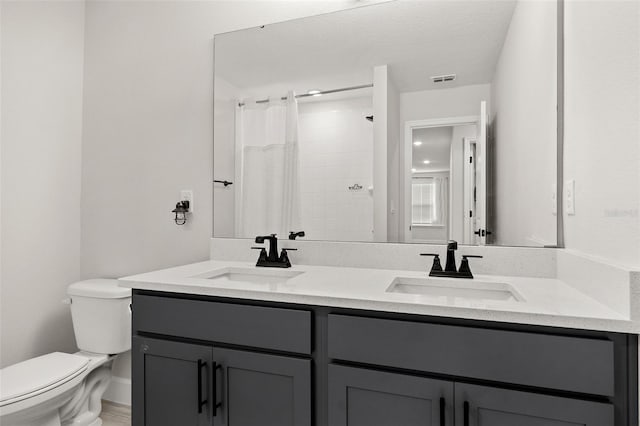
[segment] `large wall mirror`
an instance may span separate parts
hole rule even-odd
[[[558,245],[558,208],[556,189],[558,174],[558,124],[563,105],[558,105],[558,5],[555,1],[505,0],[487,1],[397,0],[215,36],[214,195],[214,237],[250,238],[275,232],[285,239],[291,231],[304,231],[306,240],[442,243],[451,239],[468,245],[551,246]]]

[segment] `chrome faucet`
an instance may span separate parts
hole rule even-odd
[[[292,266],[287,253],[289,251],[294,251],[298,249],[290,248],[283,248],[278,256],[278,241],[276,233],[268,236],[258,236],[254,239],[256,243],[261,244],[268,240],[269,242],[269,248],[268,253],[265,247],[252,247],[252,249],[261,250],[257,261],[256,266],[261,267],[271,267],[288,268]]]
[[[459,270],[456,266],[455,253],[458,247],[458,243],[451,239],[447,244],[447,256],[444,270],[442,269],[439,254],[431,253],[421,253],[420,256],[433,256],[434,260],[430,271],[429,276],[436,277],[463,278],[473,279],[473,275],[470,269],[468,259],[471,258],[481,258],[484,256],[474,255],[463,255]]]

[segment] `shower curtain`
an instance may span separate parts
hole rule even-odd
[[[236,236],[250,238],[260,235],[276,233],[283,237],[290,231],[301,231],[300,214],[300,193],[298,175],[299,150],[298,145],[298,115],[297,102],[293,92],[289,92],[286,100],[271,100],[267,103],[258,104],[252,101],[245,101],[243,106],[236,108],[236,168],[239,180],[236,210],[237,214],[236,227]]]

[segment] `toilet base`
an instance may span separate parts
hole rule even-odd
[[[77,354],[89,358],[89,364],[85,372],[59,387],[25,400],[18,402],[23,407],[17,406],[11,412],[5,409],[0,418],[0,425],[5,426],[101,426],[103,421],[99,418],[102,408],[101,399],[109,384],[112,376],[111,368],[113,356],[94,354],[83,352]]]
[[[73,397],[59,409],[59,413],[62,426],[99,426],[103,423],[99,416],[102,410],[102,398],[111,380],[112,375],[111,366],[113,357],[98,356],[94,357],[87,353],[80,353],[92,359],[90,363],[89,370],[90,370],[81,384],[77,389]]]

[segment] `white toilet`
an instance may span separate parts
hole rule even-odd
[[[68,287],[74,331],[79,351],[74,354],[55,352],[12,365],[0,370],[0,426],[58,426],[62,425],[85,426],[98,426],[103,423],[99,417],[101,410],[101,399],[111,379],[111,366],[115,355],[129,350],[131,345],[131,290],[119,287],[116,280],[96,279],[74,283]]]

